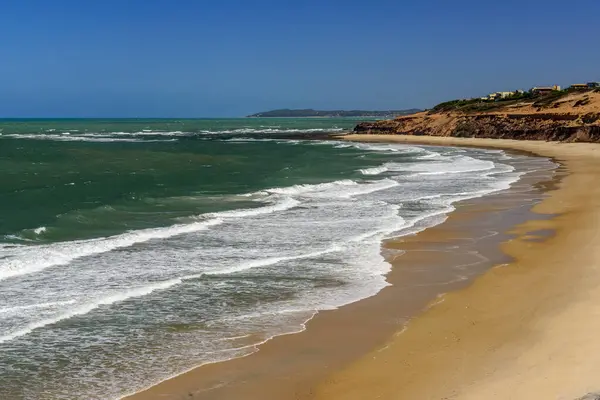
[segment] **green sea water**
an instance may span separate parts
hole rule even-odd
[[[227,142],[228,139],[335,132],[351,128],[356,121],[344,119],[307,119],[153,120],[66,120],[0,120],[0,172],[0,186],[5,194],[0,198],[0,207],[11,212],[0,216],[0,235],[20,234],[24,238],[34,238],[26,231],[48,225],[52,228],[43,235],[43,240],[61,240],[111,234],[124,230],[167,224],[175,218],[208,211],[215,211],[242,205],[211,201],[210,196],[243,193],[266,187],[302,182],[319,182],[341,176],[348,170],[345,159],[332,157],[334,150],[324,147],[308,154],[291,147],[278,147],[276,142],[242,143]]]
[[[553,168],[548,160],[487,150],[384,144],[354,144],[323,139],[324,134],[352,130],[356,119],[92,120],[0,120],[0,399],[115,399],[198,365],[240,357],[254,351],[254,344],[281,334],[302,331],[305,322],[320,310],[330,309],[374,295],[388,284],[384,278],[390,267],[381,254],[382,239],[414,233],[443,221],[455,202],[506,189],[528,172]]]

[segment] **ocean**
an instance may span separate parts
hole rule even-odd
[[[256,119],[144,120],[0,120],[0,366],[0,399],[116,399],[203,364],[222,361],[251,354],[259,344],[279,335],[302,331],[316,312],[335,308],[375,295],[388,284],[385,278],[391,267],[382,254],[381,240],[415,233],[443,222],[459,201],[507,189],[527,173],[555,168],[547,159],[494,150],[314,140],[304,140],[304,136],[351,130],[357,119]]]

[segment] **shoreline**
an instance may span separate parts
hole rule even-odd
[[[320,312],[310,322],[308,330],[294,335],[289,334],[278,336],[260,345],[260,350],[245,357],[212,364],[203,365],[164,381],[148,389],[123,398],[136,400],[173,398],[216,399],[226,399],[243,394],[245,399],[280,399],[289,398],[304,399],[313,398],[314,394],[313,388],[331,372],[341,370],[374,348],[382,345],[398,330],[398,326],[403,326],[413,317],[428,309],[429,303],[436,302],[435,297],[423,297],[409,310],[404,310],[405,316],[397,310],[386,311],[393,319],[404,318],[401,324],[397,321],[371,321],[380,325],[378,335],[368,332],[361,332],[347,339],[346,343],[356,348],[350,351],[343,348],[337,350],[319,360],[319,364],[332,363],[314,373],[307,371],[315,365],[316,352],[323,351],[324,346],[333,347],[334,343],[315,345],[306,342],[318,338],[322,339],[328,334],[334,341],[338,336],[326,332],[333,328],[341,331],[348,328],[356,329],[365,315],[379,308],[395,308],[389,304],[402,298],[397,293],[383,295],[381,291],[376,296],[344,306],[337,310]],[[440,236],[436,231],[445,231],[448,221],[416,234],[419,238],[423,238],[423,232],[434,231],[426,236],[433,236],[435,245]],[[502,254],[496,249],[496,253],[489,261],[494,261],[476,274],[483,273],[493,265],[508,260],[502,259]],[[281,368],[290,370],[285,372],[286,376],[269,377],[268,368]],[[444,293],[462,288],[465,283],[460,280],[454,284],[442,289],[438,294]],[[459,220],[465,216],[455,210],[448,217],[452,220]],[[247,383],[240,388],[223,388],[241,380]],[[455,203],[485,203],[478,198]],[[394,250],[395,243],[393,239],[390,245],[385,246],[386,251]],[[398,286],[401,280],[397,278],[389,281]],[[289,361],[285,362],[282,358],[294,358],[294,362]],[[400,272],[391,272],[388,277],[392,274],[401,276]],[[289,354],[284,351],[291,347],[293,351]],[[404,271],[405,276],[411,277],[409,271]],[[413,303],[413,299],[405,298],[406,302]],[[406,237],[401,237],[398,241],[403,242]],[[495,243],[492,247],[497,248],[499,243]],[[483,198],[497,195],[493,193]],[[258,366],[248,366],[257,362]],[[274,378],[279,381],[272,384]],[[419,297],[417,293],[411,295]]]
[[[372,352],[343,370],[333,373],[316,388],[314,399],[347,400],[369,398],[393,399],[401,398],[438,399],[579,399],[589,393],[598,393],[600,382],[597,372],[600,361],[600,342],[597,338],[600,297],[596,292],[600,281],[600,251],[595,250],[594,245],[600,237],[597,227],[600,219],[599,189],[596,184],[600,167],[600,145],[587,143],[566,143],[505,140],[376,135],[351,135],[344,140],[472,146],[522,150],[557,159],[568,171],[557,189],[550,192],[550,196],[533,209],[537,212],[557,215],[543,223],[529,221],[516,229],[522,233],[533,230],[552,229],[556,234],[544,241],[531,243],[521,237],[504,243],[501,249],[515,260],[500,268],[495,268],[477,279],[469,288],[447,294],[443,304],[438,304],[416,318],[403,333],[392,338],[384,348]]]

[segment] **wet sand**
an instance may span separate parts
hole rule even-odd
[[[600,145],[583,143],[520,142],[516,141],[393,136],[372,137],[355,136],[347,139],[493,147],[520,149],[555,158],[566,166],[568,173],[548,198],[535,208],[536,212],[558,214],[555,218],[528,222],[516,228],[519,233],[550,230],[556,233],[543,241],[532,241],[528,235],[518,236],[502,245],[502,250],[514,258],[513,262],[484,274],[466,289],[448,294],[444,302],[436,305],[412,321],[404,332],[349,366],[330,375],[315,390],[315,399],[550,399],[578,399],[587,393],[600,391],[600,259]]]
[[[540,202],[547,187],[538,186],[525,194],[519,192],[542,178],[533,176],[527,178],[509,190],[496,195],[461,202],[445,223],[411,236],[388,241],[384,245],[384,253],[394,266],[387,279],[392,284],[375,296],[333,311],[321,312],[308,323],[308,329],[299,334],[280,336],[259,347],[260,351],[244,358],[203,366],[127,398],[133,400],[162,399],[196,399],[229,400],[339,398],[371,399],[372,384],[379,386],[381,382],[354,378],[366,368],[375,375],[388,369],[389,364],[367,365],[372,359],[388,353],[395,342],[412,329],[412,319],[428,307],[427,315],[447,303],[446,296],[438,297],[443,293],[464,289],[476,278],[494,266],[511,263],[512,258],[500,250],[499,245],[518,236],[526,243],[541,244],[554,234],[553,228],[546,224],[551,215],[531,213],[532,202]],[[531,228],[511,232],[515,225],[532,220]],[[360,382],[362,393],[356,392],[355,382]],[[412,398],[390,394],[390,398]]]

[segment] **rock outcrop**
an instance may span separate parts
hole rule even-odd
[[[444,136],[478,138],[487,138],[576,142],[600,142],[600,93],[594,92],[572,94],[541,107],[534,106],[533,102],[502,107],[486,112],[463,112],[459,111],[441,112],[424,112],[389,120],[361,123],[355,127],[354,132],[365,134],[394,134]]]
[[[590,393],[585,396],[578,399],[576,400],[600,400],[600,393]]]

